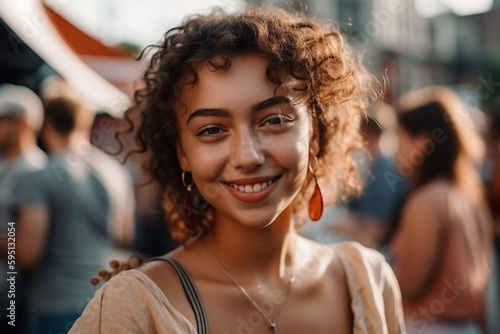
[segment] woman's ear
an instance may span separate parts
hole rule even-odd
[[[185,152],[180,142],[177,142],[176,147],[176,152],[179,163],[180,166],[183,171],[191,171],[188,160],[185,154]]]

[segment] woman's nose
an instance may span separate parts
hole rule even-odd
[[[263,164],[265,160],[264,149],[263,141],[257,134],[252,131],[245,131],[235,136],[235,142],[233,147],[232,158],[234,166],[241,169],[247,170],[251,170],[258,166]]]

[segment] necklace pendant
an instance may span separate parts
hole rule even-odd
[[[276,325],[273,321],[271,324],[270,322],[270,327],[273,329],[275,329]]]

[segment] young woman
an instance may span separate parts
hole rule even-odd
[[[481,182],[475,167],[484,152],[484,145],[457,95],[445,87],[430,87],[413,91],[400,98],[398,134],[400,145],[398,154],[399,172],[410,179],[410,191],[400,213],[399,226],[392,244],[395,263],[395,271],[401,286],[404,309],[407,320],[408,333],[481,333],[485,315],[485,292],[490,274],[488,261],[492,253],[492,221],[486,206]]]
[[[229,14],[217,9],[207,16],[190,17],[181,27],[169,31],[153,56],[144,78],[145,86],[136,93],[136,107],[128,111],[128,119],[139,119],[137,139],[142,149],[151,153],[150,170],[162,189],[172,234],[185,242],[183,246],[161,258],[115,276],[101,288],[72,329],[73,333],[116,332],[151,333],[398,333],[403,332],[399,287],[391,270],[380,254],[353,243],[330,247],[320,245],[299,236],[295,229],[305,218],[303,212],[307,206],[312,220],[320,219],[323,202],[345,194],[357,186],[348,152],[361,143],[357,118],[364,113],[370,93],[371,78],[352,54],[338,31],[300,16],[270,8],[246,8],[241,13]]]

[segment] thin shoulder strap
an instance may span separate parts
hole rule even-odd
[[[159,260],[165,261],[171,264],[177,273],[181,282],[182,286],[191,306],[195,316],[197,327],[197,333],[202,334],[208,334],[208,330],[206,316],[200,296],[192,279],[180,263],[171,257],[166,256],[164,257],[157,257],[150,259],[150,261]]]

